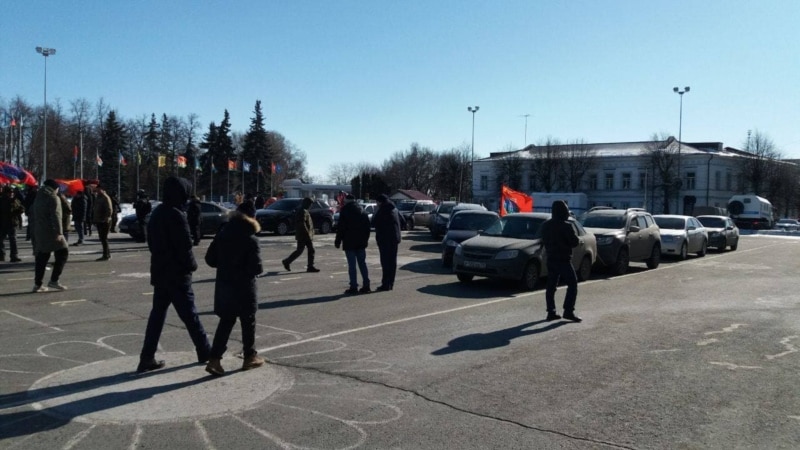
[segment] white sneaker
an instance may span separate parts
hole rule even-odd
[[[50,281],[47,286],[50,288],[62,291],[67,289],[65,286],[61,285],[56,281]]]
[[[36,293],[47,292],[48,290],[48,288],[40,285],[34,285],[32,292]]]

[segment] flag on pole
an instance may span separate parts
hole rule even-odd
[[[276,171],[276,166],[274,162],[271,162],[271,172],[273,175]]]
[[[275,173],[281,173],[282,169],[282,168],[280,164],[276,164],[275,167]]]
[[[185,156],[178,156],[177,159],[177,163],[179,168],[186,168],[187,166],[187,160]]]
[[[260,162],[257,162],[257,172],[258,174],[262,174],[263,172],[262,168],[260,166]]]
[[[213,162],[213,160],[211,164],[212,173],[217,173],[217,169]]]
[[[166,156],[160,155],[158,157],[158,167],[165,167],[166,165]]]
[[[78,158],[78,146],[76,145],[73,150],[73,158],[74,162],[77,162]]]
[[[12,117],[11,122],[11,127],[16,127],[16,121],[14,117]]]
[[[532,197],[524,193],[513,190],[503,185],[502,188],[501,194],[499,215],[502,217],[509,213],[524,212],[532,212],[533,206],[533,201]]]
[[[201,169],[199,158],[194,157],[195,165],[195,170],[202,171],[202,167]]]
[[[141,161],[142,161],[141,157],[141,153],[139,152],[137,152],[137,164],[140,165],[141,165]]]
[[[242,168],[243,172],[250,172],[251,165],[248,163],[243,161],[243,166]]]
[[[0,184],[23,184],[31,186],[36,186],[37,182],[31,173],[10,163],[7,163],[0,161]]]
[[[100,155],[96,155],[96,163],[98,167],[102,167],[103,165],[103,160],[98,156]]]
[[[127,162],[122,153],[120,151],[119,153],[119,161],[120,165],[125,166],[127,166]]]
[[[236,168],[236,161],[232,160],[228,160],[228,170],[235,170]]]

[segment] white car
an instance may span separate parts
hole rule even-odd
[[[695,253],[700,257],[706,256],[708,245],[708,233],[704,226],[695,217],[680,215],[654,215],[653,217],[661,232],[661,251],[662,255],[670,255],[677,256],[682,260],[686,259],[688,253]]]
[[[779,219],[775,225],[775,229],[786,231],[796,231],[800,230],[800,221],[792,219]]]

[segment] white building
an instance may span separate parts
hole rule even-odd
[[[595,164],[582,179],[580,192],[587,194],[589,207],[603,205],[618,208],[643,207],[654,213],[663,213],[663,190],[653,188],[654,172],[645,148],[653,141],[589,144],[594,153]],[[721,143],[681,143],[680,148],[680,173],[682,185],[678,196],[669,200],[669,212],[685,213],[684,203],[694,200],[694,206],[708,206],[725,207],[731,196],[742,192],[745,187],[740,175],[740,161],[747,153],[737,149],[726,147]],[[529,146],[519,151],[491,153],[490,157],[474,161],[473,192],[474,202],[482,203],[492,210],[498,210],[501,182],[498,178],[498,161],[511,156],[527,160],[523,164],[522,185],[519,190],[529,193],[542,190],[531,173],[531,167],[537,160],[533,154],[541,147]],[[671,137],[668,145],[677,146],[678,142]]]
[[[308,197],[314,199],[319,199],[331,204],[331,202],[336,200],[338,194],[343,191],[349,193],[352,187],[348,184],[344,185],[330,184],[306,183],[299,179],[285,179],[281,186],[285,193],[285,197],[290,198],[297,198]]]

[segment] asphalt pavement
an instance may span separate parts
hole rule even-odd
[[[30,245],[20,238],[22,262],[0,264],[0,448],[109,449],[126,448],[247,449],[368,449],[552,449],[797,448],[800,444],[800,351],[800,239],[777,236],[743,236],[737,251],[716,252],[682,261],[666,259],[656,271],[635,263],[624,277],[598,273],[579,285],[577,312],[584,322],[545,322],[543,285],[529,293],[510,283],[479,279],[464,285],[440,263],[440,245],[422,230],[404,233],[394,291],[346,297],[347,269],[343,252],[333,247],[333,234],[316,236],[318,273],[305,273],[305,254],[286,272],[279,262],[296,247],[292,236],[260,235],[265,272],[258,280],[259,306],[256,345],[269,364],[255,370],[240,371],[240,335],[237,324],[222,363],[228,374],[211,378],[196,361],[189,336],[173,309],[169,313],[157,357],[167,361],[165,369],[142,375],[135,373],[152,295],[147,247],[121,234],[111,234],[111,261],[94,261],[102,253],[95,234],[72,252],[60,282],[70,288],[64,292],[33,293],[33,262]],[[198,309],[210,338],[218,322],[213,312],[214,271],[201,261],[210,241],[207,237],[195,251],[200,267],[193,279]],[[374,240],[367,251],[373,289],[380,283],[381,272]]]

